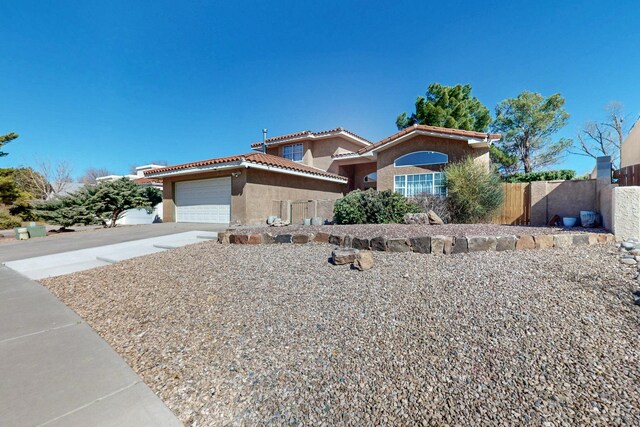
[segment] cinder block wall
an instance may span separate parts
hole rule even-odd
[[[575,217],[579,217],[581,210],[599,211],[597,180],[570,180],[568,181],[540,181],[531,183],[531,225],[546,225],[551,218],[555,215],[562,217],[568,216]]]

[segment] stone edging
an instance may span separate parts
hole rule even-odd
[[[366,250],[397,252],[408,252],[442,254],[449,254],[473,252],[559,248],[607,243],[615,241],[615,237],[608,233],[539,235],[473,236],[458,237],[439,235],[408,238],[386,238],[381,236],[370,239],[351,236],[323,233],[286,233],[274,235],[269,233],[255,234],[237,234],[227,231],[218,233],[218,242],[234,244],[304,244],[314,242],[332,244],[336,246]]]

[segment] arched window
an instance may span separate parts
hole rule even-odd
[[[372,172],[364,177],[364,182],[376,182],[377,180],[377,174],[376,172]]]
[[[402,166],[420,166],[438,164],[443,164],[448,163],[448,155],[443,153],[431,151],[417,151],[402,156],[396,159],[394,163],[395,167]]]

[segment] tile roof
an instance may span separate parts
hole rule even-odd
[[[362,154],[376,149],[416,130],[421,131],[437,133],[447,135],[458,136],[486,140],[501,139],[501,134],[494,134],[479,132],[424,125],[413,125],[402,130],[382,140],[361,149],[354,153],[344,153],[331,156],[334,158],[346,157],[355,154]]]
[[[296,171],[319,176],[332,178],[347,181],[346,177],[331,173],[277,156],[263,153],[249,153],[247,154],[223,157],[182,164],[149,170],[144,172],[145,176],[152,176],[158,173],[163,173],[199,167],[237,162],[241,162],[252,163],[282,169]]]
[[[343,132],[363,141],[371,145],[371,142],[364,138],[341,127],[332,129],[318,132],[313,132],[309,130],[302,131],[268,138],[264,141],[268,144],[266,145],[274,144],[290,139],[307,136],[312,137],[316,137],[338,133]],[[256,142],[250,145],[253,149],[261,146],[263,142]]]

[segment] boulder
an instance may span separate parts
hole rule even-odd
[[[353,263],[353,267],[361,271],[370,269],[373,267],[374,263],[372,252],[368,250],[364,250],[366,251],[361,251],[356,254],[356,257]]]
[[[452,254],[463,253],[467,253],[469,248],[468,245],[468,241],[467,237],[455,237],[451,251]]]
[[[430,224],[429,215],[426,213],[407,213],[404,217],[404,223],[407,224]]]
[[[397,239],[387,239],[386,243],[388,251],[393,252],[407,252],[411,251],[411,247],[409,245],[406,239],[399,238]]]
[[[380,251],[386,251],[387,247],[386,246],[386,240],[384,237],[380,236],[374,238],[370,240],[370,246],[371,250]]]
[[[263,238],[262,234],[250,234],[252,235],[248,235],[248,239],[247,244],[262,244],[263,242]]]
[[[516,245],[517,237],[514,235],[511,235],[507,236],[503,236],[497,237],[496,250],[497,251],[515,250],[516,249]]]
[[[370,241],[369,239],[354,237],[351,243],[351,247],[361,250],[368,250],[370,247]]]
[[[468,252],[489,251],[495,251],[497,247],[497,241],[496,237],[490,236],[471,236],[467,238],[468,240]]]
[[[416,237],[410,239],[410,243],[413,251],[417,253],[431,253],[431,237],[427,236],[422,237]]]
[[[337,265],[341,265],[353,263],[355,261],[356,257],[359,252],[359,250],[351,248],[337,248],[332,251],[332,256],[331,256],[333,264]]]
[[[262,239],[264,244],[271,244],[275,242],[275,236],[269,233],[263,233],[262,235]]]
[[[535,242],[533,236],[529,235],[524,235],[522,236],[518,236],[516,243],[516,250],[522,250],[535,249]]]
[[[296,234],[292,236],[292,243],[297,244],[305,244],[313,240],[313,235],[303,234]]]
[[[431,225],[444,225],[444,223],[440,217],[432,210],[429,210],[427,214],[428,216],[430,226]]]
[[[431,253],[437,255],[446,254],[450,254],[452,251],[453,242],[453,238],[450,236],[438,235],[434,235],[436,236],[431,236]]]
[[[589,239],[587,234],[574,234],[572,240],[572,244],[575,246],[582,246],[589,245]]]
[[[535,248],[538,249],[546,249],[553,248],[554,246],[554,236],[550,235],[536,235],[535,237],[534,235]]]
[[[276,218],[270,225],[270,226],[275,227],[280,227],[287,226],[289,225],[289,221],[285,221],[280,218]]]
[[[218,243],[224,244],[228,244],[229,242],[229,233],[225,232],[219,232],[218,235]]]
[[[558,235],[554,235],[554,247],[559,248],[567,248],[571,246],[573,242],[573,235],[569,234],[560,234]]]
[[[315,242],[322,243],[329,243],[329,239],[330,235],[327,233],[319,232],[315,234],[314,240]]]
[[[333,245],[342,246],[343,246],[344,240],[344,236],[331,234],[328,239],[328,243]]]
[[[242,234],[232,234],[229,236],[229,240],[231,244],[248,244],[248,235]]]
[[[294,237],[290,234],[281,234],[276,236],[275,235],[274,243],[282,244],[285,243],[292,243],[292,237]]]

